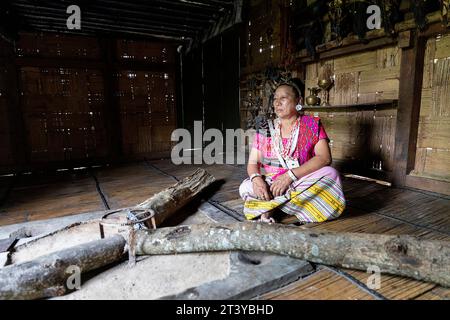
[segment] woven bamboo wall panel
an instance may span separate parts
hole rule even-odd
[[[450,181],[450,34],[447,34],[428,39],[425,56],[421,105],[415,168],[412,174],[446,181]]]
[[[101,59],[101,52],[99,42],[96,38],[67,35],[47,33],[21,33],[20,38],[16,45],[16,54],[20,57],[32,57],[55,58],[64,58]]]
[[[335,88],[333,96],[330,95],[330,103],[335,105],[335,101],[339,101],[341,105],[342,104],[348,104],[350,105],[358,103],[359,81],[359,72],[351,72],[347,73],[335,74]],[[315,84],[311,83],[309,88],[315,86]]]
[[[307,114],[319,116],[330,139],[330,145],[333,158],[337,160],[351,161],[356,160],[366,165],[364,167],[391,172],[393,168],[393,163],[395,139],[396,115],[396,110],[392,109],[384,110],[370,110],[346,112],[319,112],[317,113],[307,112]]]
[[[420,122],[419,127],[420,129],[419,138],[417,142],[417,148],[426,148],[439,149],[444,150],[449,149],[450,133],[450,117],[443,117],[439,119],[435,117],[431,117],[429,118],[425,118]]]
[[[171,142],[170,144],[171,135],[175,127],[167,125],[169,126],[166,126],[152,127],[152,151],[156,152],[160,152],[167,151],[171,150]]]
[[[334,85],[330,91],[330,103],[333,105],[342,105],[362,103],[371,103],[385,100],[398,99],[401,55],[401,49],[396,46],[392,46],[372,51],[358,53],[310,64],[306,66],[306,88],[317,87],[317,82],[319,78],[334,77]]]
[[[306,88],[317,87],[318,78],[334,77],[334,84],[330,92],[330,105],[354,105],[366,103],[373,103],[384,100],[397,100],[399,93],[399,82],[401,55],[401,51],[396,45],[371,51],[359,53],[318,62],[306,65]],[[392,109],[376,110],[366,110],[347,112],[338,111],[332,112],[318,112],[332,141],[331,145],[333,157],[338,160],[358,160],[364,162],[367,167],[391,172],[393,168],[393,161],[395,140],[396,110]]]
[[[146,154],[151,152],[170,151],[171,147],[170,138],[170,134],[176,127],[175,90],[175,81],[173,73],[134,71],[123,71],[118,74],[119,93],[118,91],[120,108],[122,131],[123,150],[125,154],[133,155]]]
[[[103,82],[100,70],[92,70],[57,68],[46,68],[25,67],[21,69],[22,94],[21,105],[26,128],[29,146],[30,159],[31,163],[74,160],[106,156],[108,147],[103,113],[104,107]]]
[[[121,39],[123,40],[117,40],[117,58],[123,60],[132,60],[151,63],[168,64],[174,64],[176,61],[176,51],[173,45],[167,45],[169,44],[151,42],[139,41],[127,40]]]
[[[281,51],[280,23],[281,13],[281,1],[250,0],[249,16],[247,24],[245,27],[245,36],[242,43],[243,45],[242,51],[245,57],[244,61],[245,67],[242,73],[249,73],[263,70],[267,65],[272,64],[277,65],[280,59]]]
[[[87,160],[88,164],[110,158],[122,157],[126,159],[171,149],[170,135],[176,126],[175,95],[175,74],[177,58],[176,46],[172,43],[109,39],[47,33],[21,33],[14,51],[10,46],[0,45],[0,69],[6,59],[17,58],[19,73],[20,116],[23,120],[26,143],[15,151],[25,153],[23,164],[32,166],[46,163],[50,166],[71,165]],[[14,127],[8,127],[8,119],[16,115],[12,112],[4,88],[10,85],[0,70],[0,166],[12,164],[11,138]],[[112,133],[121,131],[121,137]],[[123,150],[114,147],[122,144]],[[98,63],[98,67],[92,67],[94,63]],[[118,116],[121,122],[116,122]]]
[[[450,152],[444,149],[424,148],[417,148],[415,170],[413,171],[413,175],[421,176],[434,179],[446,181],[450,181],[449,174]]]

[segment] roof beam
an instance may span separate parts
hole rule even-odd
[[[87,19],[91,20],[92,19],[111,23],[124,22],[129,22],[133,23],[137,22],[141,23],[145,25],[155,25],[156,22],[161,26],[173,27],[181,29],[196,31],[202,30],[202,26],[196,26],[188,24],[171,23],[167,21],[162,19],[157,21],[150,21],[147,19],[143,19],[134,17],[132,18],[127,16],[111,15],[103,14],[91,11],[87,11],[82,14],[82,20]],[[21,14],[32,14],[38,17],[46,17],[44,16],[67,18],[66,12],[61,9],[55,8],[50,8],[39,6],[32,6],[24,4],[16,4],[17,8],[18,8],[17,12]],[[45,14],[41,13],[45,12]]]

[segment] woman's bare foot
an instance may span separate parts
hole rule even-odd
[[[270,224],[275,223],[275,221],[270,215],[270,213],[264,213],[266,214],[262,214],[260,218],[260,221],[264,223],[268,223]]]

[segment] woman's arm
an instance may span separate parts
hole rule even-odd
[[[330,148],[328,143],[326,139],[321,139],[315,146],[314,150],[315,152],[315,156],[301,166],[292,170],[296,177],[300,179],[301,178],[326,166],[329,166],[332,162],[332,158]]]
[[[331,164],[332,161],[330,149],[328,143],[326,139],[321,139],[315,146],[315,156],[305,163],[299,167],[291,170],[298,179]],[[270,186],[270,190],[275,197],[283,195],[289,187],[292,182],[293,182],[290,176],[286,173],[277,178],[275,182]]]
[[[261,151],[257,150],[256,148],[252,148],[250,152],[249,159],[247,167],[247,172],[250,177],[252,174],[259,173],[260,175],[260,165],[262,156],[261,155]]]
[[[267,201],[273,198],[269,190],[269,187],[265,180],[260,176],[252,179],[253,190],[256,196],[260,199]],[[250,176],[256,173],[260,174],[260,164],[262,159],[262,155],[261,151],[257,150],[256,148],[252,148],[250,153],[249,160],[247,168],[247,172],[249,176]]]

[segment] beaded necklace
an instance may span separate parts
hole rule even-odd
[[[275,119],[274,124],[274,135],[273,139],[274,145],[278,147],[279,152],[282,158],[286,160],[297,160],[292,157],[293,153],[297,144],[298,138],[298,133],[300,126],[300,117],[298,117],[291,129],[289,139],[288,137],[288,141],[285,146],[283,143],[281,128],[281,123],[280,119]]]

